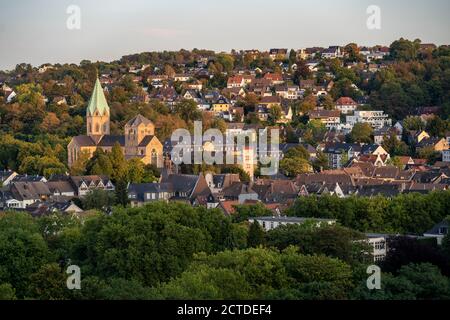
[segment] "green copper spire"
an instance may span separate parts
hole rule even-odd
[[[88,115],[94,115],[95,111],[99,111],[99,115],[103,116],[107,111],[109,115],[109,107],[106,100],[102,87],[98,78],[99,77],[97,77],[93,92],[88,105],[87,112]]]

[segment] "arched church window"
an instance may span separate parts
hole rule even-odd
[[[97,123],[95,127],[95,131],[97,134],[100,130],[100,127],[98,123]]]

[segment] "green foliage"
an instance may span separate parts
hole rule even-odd
[[[9,283],[5,283],[0,285],[0,301],[3,300],[16,300],[15,289]]]
[[[314,221],[300,225],[289,225],[280,227],[272,230],[267,233],[267,246],[272,246],[282,250],[290,246],[296,246],[301,254],[322,254],[331,257],[338,258],[352,265],[359,263],[367,263],[372,258],[367,253],[369,249],[363,240],[365,236],[358,232],[344,227],[333,225],[324,225],[318,226]]]
[[[249,230],[247,243],[248,247],[259,247],[259,246],[264,244],[265,240],[265,233],[264,231],[258,222],[259,221],[255,221],[255,222],[251,224]]]
[[[81,235],[85,248],[79,259],[92,266],[95,273],[110,277],[118,277],[126,279],[137,279],[145,285],[154,285],[179,274],[186,268],[195,253],[200,251],[211,252],[228,248],[232,248],[231,229],[231,222],[219,211],[199,208],[195,209],[184,204],[173,203],[169,204],[161,203],[155,203],[142,208],[128,209],[116,209],[112,215],[108,217],[103,216],[87,221]]]
[[[392,275],[387,273],[382,275],[381,290],[368,290],[365,281],[358,286],[352,295],[354,299],[386,300],[434,300],[439,299],[446,300],[450,298],[450,280],[442,275],[438,268],[428,263],[422,264],[411,264],[401,268],[397,276]]]
[[[54,263],[45,265],[43,265],[36,273],[31,274],[29,283],[30,289],[27,296],[38,298],[42,300],[64,300],[69,299],[72,295],[71,291],[68,289],[66,284],[67,276],[58,264]]]
[[[233,222],[237,222],[237,223],[245,221],[248,221],[248,219],[253,217],[270,216],[272,215],[272,212],[268,209],[261,203],[258,203],[254,205],[238,205],[234,208],[236,208],[236,212],[232,215]]]
[[[37,226],[28,214],[12,212],[0,215],[0,283],[9,283],[15,288],[17,296],[22,298],[26,295],[29,283],[29,277],[48,261],[49,255],[47,245],[40,233]]]
[[[82,198],[82,205],[84,210],[90,210],[92,209],[103,210],[103,211],[109,208],[115,204],[117,198],[113,192],[100,189],[95,189],[90,191],[87,195]]]
[[[373,142],[372,138],[373,132],[373,130],[370,124],[366,123],[356,123],[353,128],[350,134],[349,135],[351,142],[358,143],[371,143]]]
[[[296,200],[293,206],[288,211],[289,215],[306,217],[327,218],[332,218],[336,219],[344,226],[364,232],[387,232],[410,233],[422,234],[444,218],[445,218],[450,210],[450,191],[444,191],[442,192],[433,192],[425,195],[419,194],[403,194],[390,199],[385,198],[380,196],[371,198],[359,197],[351,197],[342,199],[332,196],[312,197],[302,197]]]

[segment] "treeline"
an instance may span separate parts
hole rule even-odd
[[[301,197],[297,199],[292,207],[287,210],[288,215],[294,216],[337,219],[344,226],[363,232],[407,233],[422,234],[427,231],[437,223],[441,222],[450,212],[450,191],[436,191],[425,194],[415,193],[403,194],[390,198],[381,196],[371,197],[359,197],[355,196],[342,199],[334,196],[317,196]]]
[[[445,271],[450,260],[450,243],[448,237],[444,242],[444,249],[415,244],[396,244],[398,254],[387,260],[383,267],[388,273],[383,273],[383,288],[375,294],[368,291],[366,285],[366,268],[373,263],[362,233],[340,226],[318,226],[310,221],[302,225],[286,226],[265,233],[259,224],[235,223],[220,211],[193,207],[180,203],[154,203],[142,208],[116,208],[110,216],[93,212],[79,218],[67,215],[55,214],[34,219],[27,214],[13,212],[0,214],[0,299],[306,299],[310,300],[329,299],[445,299],[450,297],[450,284]],[[78,265],[81,269],[81,290],[67,290],[66,283],[68,265]]]

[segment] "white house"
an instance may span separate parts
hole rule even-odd
[[[384,127],[388,127],[392,126],[392,121],[387,114],[384,114],[384,111],[355,111],[353,116],[347,116],[345,121],[353,127],[356,123],[367,123],[371,125],[375,129],[379,129]]]
[[[340,97],[336,102],[336,109],[340,111],[343,114],[350,114],[354,112],[357,109],[358,105],[352,98],[348,97]]]
[[[373,234],[369,233],[365,235],[368,239],[368,243],[373,249],[372,254],[374,262],[378,262],[383,261],[386,257],[388,251],[387,244],[387,237],[389,236],[382,234]]]

